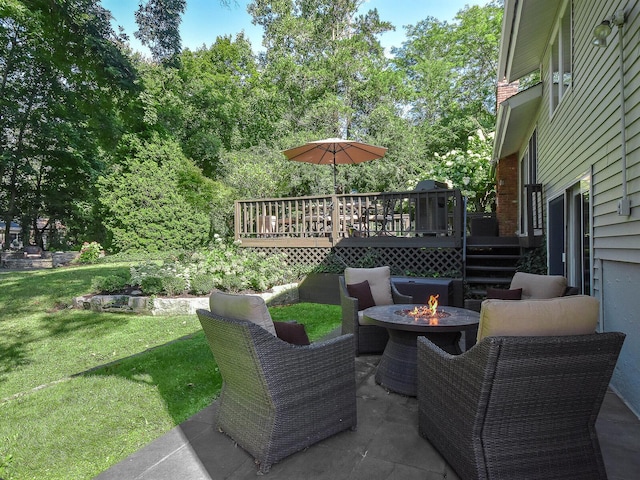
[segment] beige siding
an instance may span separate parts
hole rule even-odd
[[[601,0],[597,1],[573,0],[573,85],[551,117],[549,113],[550,74],[549,67],[550,51],[545,54],[542,66],[544,93],[538,122],[539,162],[538,179],[545,187],[546,198],[554,197],[576,182],[578,177],[592,170],[593,254],[594,259],[623,261],[640,263],[640,52],[638,48],[640,33],[640,2]],[[624,27],[626,119],[627,125],[627,186],[632,208],[630,217],[618,216],[617,207],[622,194],[620,115],[620,100],[618,44],[620,38],[617,27],[613,27],[607,48],[597,48],[591,44],[593,28],[616,11],[627,7],[627,22]],[[595,291],[600,290],[600,269],[596,260],[593,279]]]

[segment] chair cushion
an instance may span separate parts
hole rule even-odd
[[[276,337],[275,328],[264,299],[256,295],[238,295],[219,292],[215,292],[211,294],[209,302],[211,312],[221,317],[228,317],[240,320],[250,321],[260,326]]]
[[[599,301],[593,297],[582,295],[548,299],[535,299],[516,301],[493,299],[488,299],[482,302],[477,340],[479,341],[488,336],[554,336],[591,334],[595,332],[598,324],[599,308]]]
[[[390,269],[387,265],[383,267],[369,268],[346,268],[344,272],[345,280],[346,285],[358,284],[366,280],[368,281],[375,305],[388,305],[393,304],[393,299],[391,289]]]
[[[355,284],[348,284],[347,289],[349,296],[358,299],[358,310],[361,311],[365,309],[376,305],[372,295],[370,286],[368,281],[366,280],[362,282]]]
[[[510,289],[522,288],[522,299],[545,299],[563,296],[567,285],[567,280],[564,276],[556,275],[540,275],[521,272],[516,272],[511,282]]]
[[[521,300],[522,294],[522,288],[512,289],[508,289],[496,288],[488,287],[486,297],[488,299],[516,300]]]
[[[278,338],[291,344],[298,345],[311,345],[305,329],[304,325],[292,322],[280,322],[276,321],[273,322],[275,329]]]

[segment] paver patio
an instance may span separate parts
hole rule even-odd
[[[361,356],[356,359],[358,423],[357,431],[345,431],[287,458],[273,466],[268,476],[280,480],[320,479],[379,480],[443,479],[458,480],[457,476],[428,442],[417,434],[417,399],[389,393],[374,382],[374,375],[379,356]],[[252,458],[232,441],[213,426],[217,403],[215,403],[97,477],[98,480],[122,479],[163,480],[182,478],[191,480],[226,479],[235,480],[255,478],[257,472]],[[640,421],[612,391],[606,397],[597,422],[597,427],[609,480],[635,480],[640,472]]]

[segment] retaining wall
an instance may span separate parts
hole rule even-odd
[[[144,313],[156,316],[171,315],[188,315],[195,314],[197,309],[209,309],[209,296],[178,298],[123,295],[85,295],[74,299],[74,308],[104,312],[133,313]],[[296,283],[274,287],[271,291],[259,294],[264,299],[268,306],[293,304],[299,302],[298,285]]]

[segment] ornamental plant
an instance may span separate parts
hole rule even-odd
[[[130,268],[131,277],[130,281],[131,285],[140,285],[145,293],[176,296],[185,293],[204,295],[216,289],[234,292],[247,290],[264,291],[276,285],[297,281],[299,274],[294,267],[287,265],[286,254],[267,255],[263,252],[237,248],[239,244],[226,242],[215,234],[213,243],[209,248],[193,252],[184,252],[161,261],[143,263]]]
[[[84,242],[80,250],[80,254],[78,258],[79,263],[87,264],[94,263],[104,254],[102,246],[97,242],[93,241],[92,243]]]

